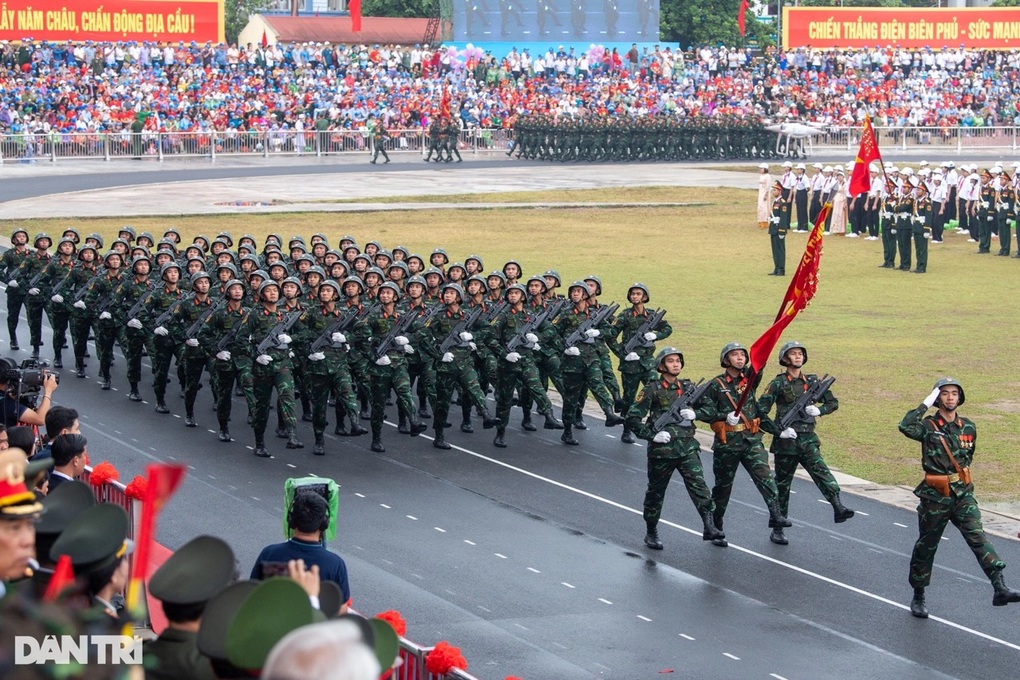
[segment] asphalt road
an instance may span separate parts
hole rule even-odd
[[[427,434],[417,439],[397,434],[392,421],[384,432],[385,455],[368,452],[368,438],[328,438],[328,456],[312,456],[310,426],[302,422],[300,432],[309,449],[286,451],[281,440],[270,440],[271,460],[254,458],[242,400],[235,399],[232,445],[218,442],[209,391],[203,389],[198,402],[199,429],[184,428],[181,400],[171,397],[172,416],[155,414],[152,405],[128,402],[122,358],[113,369],[115,391],[99,391],[94,358],[86,381],[65,370],[55,401],[79,408],[93,463],[110,459],[126,481],[157,459],[187,463],[190,474],[160,521],[159,540],[174,549],[201,532],[222,536],[232,544],[245,574],[263,545],[281,540],[283,480],[315,474],[335,478],[341,487],[340,534],[332,546],[348,560],[355,608],[367,613],[398,608],[409,622],[408,637],[424,643],[444,639],[462,648],[472,672],[482,678],[645,678],[670,670],[682,678],[1013,678],[1020,655],[1019,607],[992,608],[990,587],[961,537],[950,529],[940,550],[929,603],[933,618],[921,622],[908,615],[907,563],[915,534],[913,514],[860,497],[845,498],[860,514],[846,524],[833,525],[831,511],[811,484],[795,481],[789,547],[776,546],[767,541],[766,512],[746,474],[740,473],[725,525],[731,546],[723,550],[701,540],[698,519],[680,482],[671,484],[660,532],[667,549],[659,553],[643,548],[644,447],[619,442],[619,428],[607,429],[592,416],[579,448],[562,447],[555,432],[524,433],[514,413],[507,450],[491,447],[491,432],[451,433],[452,452],[433,449]],[[1020,561],[1018,542],[997,538],[997,547],[1008,564]],[[22,357],[28,352],[9,353],[3,340],[0,355]]]

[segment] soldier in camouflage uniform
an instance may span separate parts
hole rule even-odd
[[[1002,574],[1005,565],[985,535],[969,469],[974,457],[976,444],[976,426],[972,421],[959,415],[957,410],[966,400],[961,383],[951,378],[943,378],[936,382],[932,391],[919,406],[906,413],[898,428],[907,437],[921,443],[921,464],[926,477],[913,491],[919,499],[918,507],[919,538],[913,547],[908,581],[915,592],[910,606],[912,615],[919,618],[928,618],[924,592],[930,581],[934,559],[945,527],[950,521],[960,530],[994,588],[993,607],[1020,602],[1020,593],[1007,588]],[[938,410],[932,416],[924,415],[934,405]]]
[[[204,271],[192,276],[193,299],[182,307],[174,316],[175,323],[171,327],[172,335],[184,342],[186,426],[194,427],[194,403],[201,385],[202,370],[208,368],[211,383],[217,387],[213,390],[219,428],[218,439],[226,444],[232,441],[228,425],[232,408],[232,398],[235,381],[240,384],[251,413],[253,403],[251,359],[241,348],[248,343],[248,337],[243,334],[243,324],[249,313],[243,304],[245,293],[244,284],[239,280],[231,280],[226,287],[226,304],[215,305],[208,294],[211,283],[211,277]],[[204,316],[195,338],[183,339],[185,331]]]
[[[424,159],[426,163],[431,160],[434,152],[436,162],[441,161],[441,150],[442,126],[439,119],[435,119],[431,123],[428,129],[427,144],[427,153]]]
[[[369,363],[368,356],[365,350],[366,344],[364,340],[371,336],[368,327],[364,324],[356,324],[353,330],[353,337],[349,338],[348,363],[360,402],[359,419],[368,421],[371,417],[369,407],[371,399],[371,385],[368,367]],[[341,284],[341,290],[344,296],[343,311],[348,311],[352,308],[356,307],[363,312],[365,308],[361,301],[361,296],[365,290],[364,282],[355,274],[343,280]]]
[[[822,394],[819,405],[809,404],[803,408],[803,416],[785,430],[774,432],[770,450],[774,456],[776,485],[778,489],[780,510],[784,516],[788,516],[791,485],[798,465],[803,466],[824,497],[833,506],[835,523],[841,523],[854,516],[854,511],[843,506],[840,497],[840,488],[822,457],[819,438],[815,431],[817,417],[830,414],[838,409],[838,401],[829,389]],[[775,423],[786,416],[803,393],[819,380],[817,375],[801,373],[808,357],[806,348],[800,342],[792,341],[784,344],[779,351],[778,361],[786,370],[775,377],[766,387],[759,401],[763,413],[768,414],[774,404],[776,409]],[[788,541],[782,527],[774,526],[769,540],[780,545],[786,545]]]
[[[171,361],[176,357],[180,367],[183,344],[173,339],[167,326],[174,311],[186,302],[186,296],[180,288],[181,267],[176,262],[170,261],[163,265],[160,276],[162,283],[151,297],[143,312],[143,322],[147,328],[152,327],[152,346],[154,351],[150,356],[152,364],[153,388],[156,401],[155,412],[168,415],[169,409],[165,399]]]
[[[716,527],[713,517],[714,503],[706,483],[699,454],[700,446],[695,438],[695,412],[689,408],[680,410],[680,421],[671,423],[657,432],[653,424],[667,411],[678,397],[695,389],[693,382],[679,377],[684,365],[684,355],[675,347],[665,347],[655,356],[656,379],[646,384],[639,399],[631,405],[627,413],[627,429],[648,442],[648,487],[645,495],[643,515],[646,523],[645,546],[657,550],[664,549],[656,531],[665,494],[674,471],[679,472],[704,525],[703,540],[723,540],[726,536]]]
[[[12,247],[6,250],[0,258],[0,270],[2,277],[7,283],[7,288],[5,292],[7,307],[7,322],[12,350],[19,350],[17,335],[17,327],[19,322],[21,309],[27,295],[27,287],[23,289],[20,281],[22,269],[22,265],[30,254],[27,248],[28,233],[25,229],[17,228],[11,234]]]
[[[52,244],[51,238],[46,233],[40,233],[35,236],[33,243],[36,250],[24,259],[21,281],[26,286],[28,295],[25,300],[26,313],[28,320],[33,359],[39,359],[39,350],[42,344],[42,320],[45,304],[49,300],[42,295],[41,283],[52,257],[48,251]]]
[[[452,119],[447,119],[444,126],[443,149],[446,153],[445,162],[451,162],[455,154],[459,164],[463,160],[458,150],[459,141],[460,127],[457,122]]]
[[[124,259],[119,252],[112,250],[107,252],[103,259],[106,275],[92,281],[83,300],[76,301],[75,306],[82,311],[86,309],[98,315],[95,324],[95,341],[102,390],[111,390],[111,379],[110,370],[113,359],[113,349],[119,328],[109,308],[113,305],[114,290],[126,280],[120,270]]]
[[[427,405],[435,409],[436,399],[435,369],[433,359],[425,351],[418,351],[407,356],[409,378],[415,383],[419,406],[418,411],[419,418],[426,419],[432,417]],[[405,295],[402,301],[404,313],[413,313],[421,318],[428,314],[429,309],[424,300],[426,285],[424,278],[416,274],[408,279],[405,289]],[[431,334],[419,323],[409,338],[413,346],[420,347],[431,339]],[[406,413],[400,413],[398,428],[401,432],[410,432]]]
[[[118,302],[111,306],[114,320],[121,330],[119,338],[127,366],[127,377],[130,386],[129,399],[136,402],[142,402],[137,386],[141,379],[141,362],[143,351],[148,349],[150,356],[155,354],[154,349],[146,346],[151,345],[151,330],[147,332],[140,318],[128,318],[128,313],[137,302],[149,296],[150,290],[149,274],[151,269],[151,261],[146,257],[138,257],[131,263],[133,277],[121,283],[115,294]]]
[[[657,379],[656,364],[653,360],[654,344],[656,340],[668,338],[672,333],[672,329],[664,317],[652,328],[642,329],[651,316],[645,305],[651,300],[647,286],[641,283],[635,283],[628,290],[628,299],[632,307],[618,316],[612,327],[613,337],[620,336],[619,354],[622,354],[619,366],[623,384],[622,388],[623,414],[627,414],[634,403],[640,386],[649,384]],[[635,443],[635,437],[625,423],[622,439],[623,443]],[[623,348],[641,331],[642,337],[637,339],[638,343],[631,352],[625,352]]]
[[[715,481],[712,494],[715,503],[714,518],[716,527],[723,530],[723,519],[728,503],[737,469],[741,464],[747,470],[768,508],[772,522],[778,527],[788,527],[792,525],[779,508],[777,487],[761,439],[762,422],[769,418],[761,409],[754,393],[755,385],[749,383],[748,351],[739,343],[726,344],[720,354],[720,364],[726,370],[714,379],[695,407],[698,420],[709,423],[715,434],[713,469]],[[739,415],[735,413],[737,404],[745,390],[751,390]],[[713,544],[724,548],[728,543],[722,538],[713,540]]]
[[[44,273],[39,285],[44,304],[47,310],[52,330],[52,339],[54,355],[53,368],[62,368],[62,350],[66,344],[67,332],[70,320],[70,306],[64,302],[64,294],[70,296],[72,279],[71,274],[75,267],[75,245],[73,239],[63,237],[58,244],[56,257],[52,258]],[[54,296],[60,300],[53,300]]]
[[[70,276],[71,280],[66,289],[66,293],[60,293],[55,297],[63,297],[62,303],[54,300],[53,305],[61,304],[70,310],[70,336],[75,359],[76,377],[85,378],[87,343],[95,315],[80,298],[84,296],[92,279],[103,276],[103,270],[97,269],[97,252],[95,247],[87,242],[78,252],[78,263],[72,270]]]
[[[619,383],[612,365],[612,353],[619,353],[616,344],[616,334],[613,328],[614,317],[610,316],[603,323],[599,329],[600,335],[595,337],[595,346],[604,383],[613,401],[613,407],[616,413],[626,414]],[[589,290],[589,310],[594,313],[601,309],[603,305],[597,299],[602,293],[601,279],[595,275],[591,275],[583,279]],[[586,400],[587,392],[581,399],[575,419],[575,429],[585,430],[587,427],[583,419],[583,411]]]

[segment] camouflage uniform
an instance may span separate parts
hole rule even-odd
[[[185,347],[183,356],[185,367],[185,404],[188,415],[193,418],[194,403],[201,385],[202,371],[208,367],[211,381],[215,383],[214,396],[220,433],[227,433],[232,407],[232,400],[235,381],[240,385],[250,412],[253,404],[251,360],[240,348],[247,344],[248,338],[239,327],[237,334],[231,333],[236,326],[245,322],[249,311],[243,305],[233,312],[228,306],[219,307],[208,316],[198,331],[199,347]],[[202,304],[196,299],[182,306],[173,317],[181,320],[173,325],[180,332],[180,336],[204,314],[213,308],[215,303],[210,299]],[[215,357],[221,351],[231,352],[231,358],[225,361]],[[226,338],[228,334],[234,335],[230,341]]]
[[[59,257],[54,257],[46,269],[40,284],[41,292],[40,296],[48,313],[52,330],[52,339],[54,355],[54,368],[62,368],[62,350],[66,343],[68,329],[71,317],[69,299],[71,295],[73,279],[71,275],[76,266],[73,257],[65,262]],[[55,295],[65,298],[63,302],[58,303],[50,299]]]
[[[95,329],[95,338],[97,357],[99,364],[99,374],[103,384],[103,389],[110,389],[110,368],[112,364],[114,343],[116,342],[119,328],[111,310],[114,290],[126,280],[122,274],[109,270],[105,276],[93,281],[84,299],[87,308],[96,314]],[[110,319],[100,318],[103,311],[110,312]]]
[[[630,408],[635,402],[639,386],[649,384],[657,380],[654,358],[655,341],[667,338],[672,334],[672,328],[664,318],[649,331],[655,335],[655,339],[649,340],[641,338],[639,344],[633,349],[638,358],[629,359],[624,347],[639,331],[650,315],[648,309],[639,313],[634,307],[618,315],[612,327],[613,337],[620,336],[619,351],[620,359],[619,368],[622,379],[622,389],[623,413],[628,414]],[[624,439],[629,439],[630,428],[625,425]]]
[[[154,394],[157,404],[156,411],[163,413],[170,412],[165,403],[166,388],[169,381],[169,372],[171,361],[176,357],[180,366],[183,343],[175,341],[169,333],[169,328],[164,325],[168,332],[165,336],[155,334],[156,320],[185,297],[179,286],[171,289],[163,283],[151,297],[143,312],[144,324],[153,331],[151,343],[153,348],[150,358],[152,363],[153,386]],[[185,302],[176,307],[181,308]]]
[[[27,283],[27,279],[22,281],[23,264],[31,253],[27,248],[19,250],[13,247],[6,250],[0,257],[0,270],[4,282],[8,283],[13,280],[18,282],[18,287],[7,286],[5,293],[7,305],[7,322],[12,348],[17,348],[17,328],[20,316],[20,312],[27,295],[27,287],[22,286]],[[16,229],[11,237],[20,232],[25,234],[27,240],[28,233],[21,229]]]
[[[26,313],[28,320],[30,335],[30,343],[33,348],[33,357],[38,358],[38,351],[42,344],[42,320],[45,304],[49,300],[41,294],[42,290],[40,286],[45,275],[45,271],[52,258],[48,253],[42,255],[37,251],[28,255],[22,263],[22,272],[19,279],[21,286],[28,294],[25,300]],[[39,289],[39,293],[34,295],[29,291]],[[31,284],[33,279],[37,279],[35,284]]]
[[[552,405],[541,383],[538,369],[535,363],[535,355],[541,348],[545,338],[551,337],[555,333],[555,329],[547,323],[531,332],[539,339],[538,350],[528,343],[522,343],[514,350],[518,357],[514,363],[508,360],[507,344],[517,336],[522,325],[528,322],[537,312],[525,309],[520,312],[509,310],[499,317],[494,326],[493,351],[502,355],[498,365],[498,379],[496,385],[496,415],[498,422],[497,437],[502,437],[508,424],[515,389],[528,394],[529,410],[532,399],[538,406],[538,412],[546,417],[548,429],[556,429]]]

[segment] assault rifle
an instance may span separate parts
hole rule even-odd
[[[201,314],[196,320],[187,330],[185,335],[187,339],[194,339],[198,334],[201,328],[204,324],[212,315],[212,314],[226,306],[226,300],[222,300],[214,305],[210,305],[208,309]]]
[[[805,414],[804,409],[809,405],[813,404],[821,399],[827,390],[831,388],[836,379],[826,374],[821,378],[809,383],[808,389],[802,393],[790,409],[778,421],[777,425],[780,431],[787,429],[797,422],[814,423],[814,417]]]
[[[508,352],[515,352],[517,348],[523,345],[528,347],[525,337],[528,333],[532,333],[537,329],[541,328],[542,324],[555,318],[567,300],[561,299],[548,305],[538,314],[533,316],[519,329],[517,333],[507,344],[507,348]]]
[[[497,304],[490,306],[485,312],[483,317],[485,324],[491,324],[502,314],[503,314],[508,307],[508,303],[504,300]]]
[[[97,283],[102,277],[106,275],[106,271],[99,271],[88,280],[81,288],[76,291],[73,301],[76,302],[82,300],[91,288],[93,284]]]
[[[644,334],[654,330],[663,319],[666,310],[662,309],[658,309],[648,313],[645,320],[637,330],[635,334],[625,343],[622,352],[624,356],[633,352],[639,347],[649,348],[654,346],[654,342],[645,341]]]
[[[463,332],[470,332],[482,314],[482,307],[475,307],[462,318],[460,322],[453,328],[448,336],[442,342],[439,349],[440,354],[444,354],[461,343],[459,335]]]
[[[327,348],[333,348],[332,335],[338,332],[343,332],[359,315],[359,310],[355,308],[340,315],[335,321],[325,328],[309,349],[309,353],[315,353]]]
[[[263,355],[270,349],[278,346],[278,336],[287,332],[294,324],[300,316],[300,311],[294,311],[285,315],[283,319],[276,324],[259,344],[256,349],[256,356]]]
[[[671,403],[670,407],[657,418],[653,424],[653,429],[656,433],[664,429],[671,424],[680,424],[684,423],[684,419],[680,415],[680,411],[686,409],[691,408],[702,396],[711,384],[702,379],[694,385],[694,389],[679,396]]]
[[[586,337],[586,331],[595,328],[600,325],[609,317],[614,314],[619,307],[618,303],[613,304],[601,307],[592,315],[585,319],[565,341],[565,346],[570,347],[582,342],[586,342],[591,345],[594,341]]]
[[[68,284],[72,277],[71,276],[69,271],[68,274],[57,283],[50,292],[50,297],[56,295]]]
[[[219,339],[216,348],[216,352],[227,350],[232,347],[242,326],[243,326],[247,316],[245,315],[236,321],[232,328]]]
[[[154,321],[154,327],[163,326],[184,303],[193,299],[193,295],[184,295],[177,300]]]
[[[387,335],[378,346],[375,354],[377,359],[382,357],[388,353],[394,346],[396,337],[401,336],[405,336],[418,318],[413,314],[404,314],[398,318],[397,322]]]
[[[129,319],[137,318],[138,313],[141,312],[145,305],[156,292],[157,288],[154,286],[139,297],[135,303],[129,310],[126,317]]]

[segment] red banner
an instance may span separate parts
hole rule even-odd
[[[784,49],[801,47],[849,49],[893,46],[907,48],[957,48],[962,45],[969,49],[1020,49],[1020,7],[944,8],[871,8],[785,7],[783,11],[782,40]]]
[[[223,0],[82,0],[72,3],[55,0],[7,0],[0,9],[0,40],[18,41],[28,38],[38,41],[82,42],[86,40],[102,42],[140,41],[161,42],[220,42],[224,41]]]

